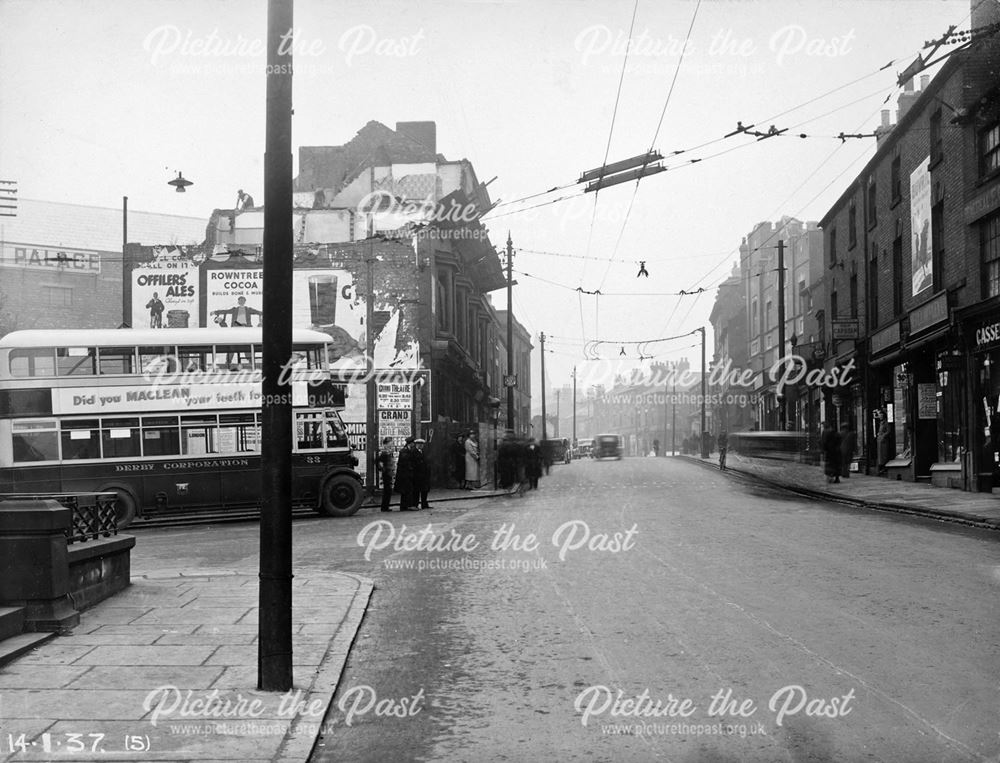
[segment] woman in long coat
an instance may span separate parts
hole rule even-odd
[[[879,428],[877,434],[877,458],[878,474],[882,475],[886,474],[887,470],[886,464],[891,460],[892,455],[890,452],[890,440],[892,430],[884,414],[881,418]]]
[[[473,431],[469,433],[465,443],[465,489],[472,489],[479,486],[479,450],[478,443],[476,439],[476,433]]]
[[[840,436],[828,420],[824,425],[820,440],[820,445],[824,455],[824,470],[828,483],[840,483],[841,443]]]
[[[455,440],[451,443],[452,473],[455,481],[460,488],[465,486],[465,444],[466,434],[463,432],[456,436]]]

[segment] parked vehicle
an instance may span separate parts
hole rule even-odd
[[[593,438],[578,438],[576,446],[573,453],[573,457],[578,459],[592,456]]]
[[[563,438],[561,439],[548,439],[542,441],[543,454],[547,455],[550,463],[562,463],[569,464],[572,459],[572,454],[568,439]]]
[[[592,453],[593,459],[612,458],[619,460],[622,456],[622,439],[620,435],[614,434],[601,434],[594,438]]]

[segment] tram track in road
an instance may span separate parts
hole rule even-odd
[[[195,512],[189,512],[167,515],[154,515],[148,518],[135,519],[124,531],[130,533],[137,530],[148,529],[235,523],[254,521],[259,521],[262,512],[258,508],[228,511],[224,510]],[[314,509],[305,506],[292,508],[292,519],[321,517]]]

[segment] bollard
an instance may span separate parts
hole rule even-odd
[[[73,605],[69,593],[69,567],[66,531],[72,524],[72,511],[53,500],[35,499],[0,500],[0,606],[25,607],[26,631],[67,631],[79,623],[79,613]]]

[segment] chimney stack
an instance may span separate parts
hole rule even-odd
[[[896,123],[899,124],[912,105],[919,96],[914,90],[914,82],[912,77],[906,81],[904,88],[904,92],[901,93],[897,101],[897,116]]]
[[[436,155],[436,123],[433,121],[412,121],[410,122],[397,122],[395,131],[421,144],[427,148]]]
[[[920,88],[921,92],[927,89],[930,79],[930,75],[920,75]]]
[[[887,109],[883,109],[881,112],[881,127],[886,130],[891,127],[890,118],[891,111]]]

